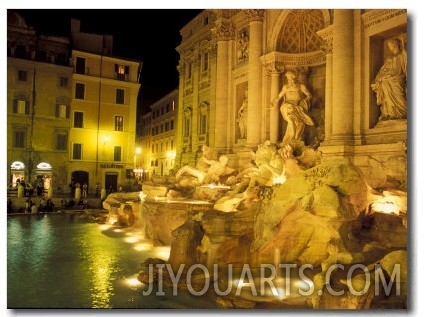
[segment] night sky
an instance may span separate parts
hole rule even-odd
[[[152,103],[178,87],[178,73],[176,69],[180,55],[174,50],[181,43],[180,29],[202,11],[201,9],[29,9],[25,10],[19,9],[18,12],[25,18],[27,25],[34,27],[38,34],[69,36],[71,17],[81,21],[81,32],[113,35],[113,55],[138,60],[143,62],[141,77],[141,92],[139,96],[139,113],[144,113]]]

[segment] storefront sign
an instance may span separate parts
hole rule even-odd
[[[100,167],[103,168],[124,168],[124,165],[118,164],[100,164]]]

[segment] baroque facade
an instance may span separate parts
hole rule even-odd
[[[177,165],[195,165],[197,154],[203,145],[207,145],[221,154],[227,154],[231,166],[242,169],[249,160],[250,152],[267,140],[282,147],[288,138],[319,150],[324,160],[343,156],[348,158],[363,170],[373,187],[390,186],[404,188],[406,184],[406,164],[407,112],[399,117],[385,118],[380,114],[386,109],[372,85],[381,68],[392,55],[387,43],[393,40],[398,41],[401,51],[405,51],[407,36],[407,9],[364,10],[360,9],[310,10],[275,9],[259,10],[205,10],[181,29],[182,41],[177,50],[180,55],[178,70],[180,75],[179,90],[179,107],[177,125]],[[305,107],[293,107],[291,99],[301,98],[301,91],[292,91],[286,85],[289,76],[295,81],[294,87],[304,87],[309,104]],[[285,99],[290,101],[289,106],[283,106]],[[299,118],[300,124],[294,122],[294,117]],[[294,131],[293,136],[288,136],[289,131]]]

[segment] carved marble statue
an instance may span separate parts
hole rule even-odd
[[[376,93],[377,103],[380,107],[381,113],[379,120],[405,119],[407,116],[406,81],[407,73],[407,52],[402,47],[401,41],[397,39],[392,39],[387,41],[387,45],[392,55],[392,56],[388,58],[380,69],[371,85],[372,90]]]
[[[240,139],[246,139],[247,135],[247,117],[248,97],[248,92],[246,89],[245,92],[244,98],[240,107],[238,110],[238,113],[237,122],[239,126],[240,135]]]
[[[211,160],[203,159],[204,163],[208,164],[210,166],[205,170],[198,167],[194,167],[187,165],[178,170],[176,174],[176,179],[179,181],[181,177],[185,174],[196,177],[199,184],[202,184],[214,182],[220,182],[220,177],[231,174],[234,170],[227,166],[228,161],[228,157],[224,155],[220,155],[219,160]]]
[[[282,177],[285,173],[284,162],[282,158],[278,152],[276,145],[271,143],[270,141],[267,141],[263,144],[258,145],[258,149],[254,155],[254,161],[256,166],[251,167],[241,172],[236,178],[246,176],[250,178],[249,187],[252,187],[256,185],[267,186],[273,186],[275,181],[278,177]]]
[[[272,102],[273,106],[277,106],[280,99],[283,99],[280,109],[281,114],[283,118],[287,123],[287,126],[285,134],[283,138],[283,144],[288,143],[293,140],[299,140],[303,141],[303,135],[306,124],[313,127],[314,123],[307,113],[309,109],[310,103],[312,96],[311,94],[304,84],[297,82],[296,75],[293,71],[287,71],[285,75],[287,79],[287,83],[282,88],[282,89],[276,98]]]

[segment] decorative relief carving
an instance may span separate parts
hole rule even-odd
[[[237,46],[237,62],[239,63],[248,61],[249,57],[249,52],[248,48],[249,44],[249,34],[247,28],[243,28],[239,33],[238,35]]]
[[[216,37],[218,41],[224,41],[231,40],[235,38],[235,30],[230,20],[222,18],[216,21],[216,27],[212,29],[212,34]]]
[[[200,83],[200,89],[205,89],[209,87],[210,87],[210,80],[207,80]]]
[[[287,68],[293,68],[303,66],[313,66],[325,64],[326,58],[324,54],[320,51],[315,51],[317,52],[313,52],[301,54],[292,54],[277,52],[272,52],[265,55],[261,57],[262,64],[266,66],[268,64],[272,62],[279,63],[276,65],[283,65]]]
[[[264,17],[265,10],[263,9],[248,9],[243,11],[245,12],[247,18],[250,22],[253,21],[263,21]]]
[[[215,55],[216,53],[217,47],[217,43],[216,39],[211,39],[213,40],[204,40],[199,44],[199,48],[200,52],[206,52],[210,54],[208,55]]]

